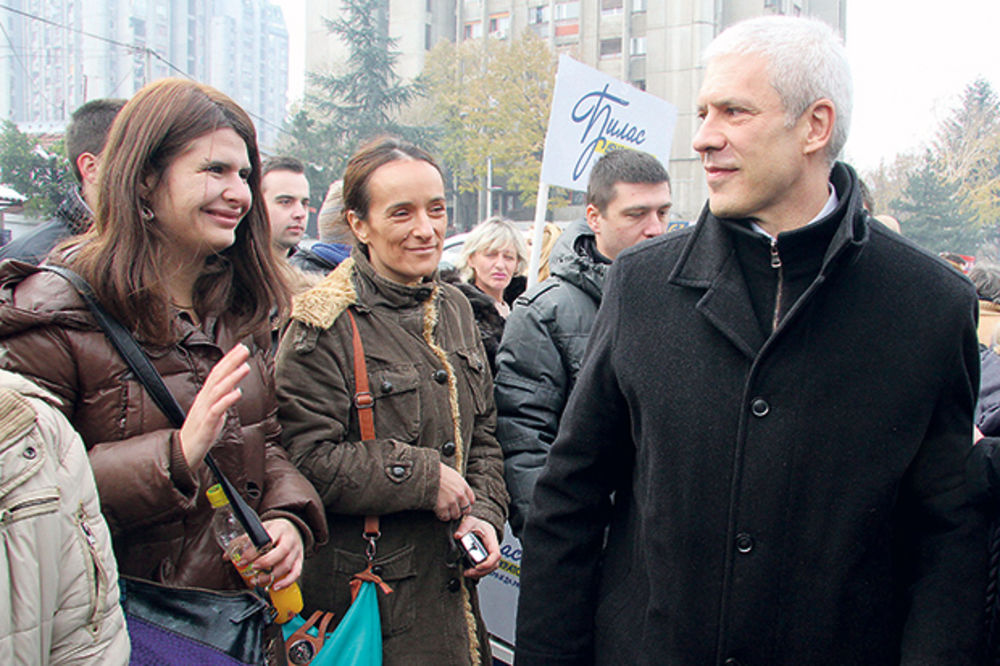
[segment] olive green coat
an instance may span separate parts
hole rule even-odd
[[[319,285],[296,299],[290,324],[279,347],[276,366],[279,417],[291,459],[315,485],[327,509],[331,542],[307,562],[302,580],[307,612],[318,607],[342,617],[350,602],[348,578],[366,566],[363,515],[381,515],[381,533],[375,563],[394,592],[379,596],[386,664],[490,664],[488,646],[473,583],[461,575],[461,567],[448,566],[454,559],[450,536],[456,525],[438,520],[433,513],[438,491],[441,461],[461,471],[477,497],[471,513],[492,524],[501,535],[509,501],[502,476],[502,453],[494,436],[495,414],[490,375],[470,305],[457,288],[431,280],[412,288],[378,277],[361,249],[357,250]],[[376,440],[362,442],[352,398],[355,392],[351,322],[344,310],[352,308],[363,343],[373,397]]]

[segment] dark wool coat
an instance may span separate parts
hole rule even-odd
[[[302,587],[308,612],[318,608],[334,612],[339,621],[350,604],[349,577],[365,568],[366,542],[362,539],[363,515],[379,515],[381,534],[374,563],[394,592],[379,597],[385,664],[490,664],[488,638],[479,612],[474,582],[463,577],[450,538],[458,523],[441,522],[434,514],[442,462],[460,471],[477,496],[471,512],[502,533],[508,500],[502,477],[502,454],[494,435],[495,417],[490,376],[469,302],[455,287],[432,280],[417,286],[402,285],[378,276],[361,250],[357,250],[317,286],[296,299],[291,322],[281,342],[276,362],[277,389],[284,440],[293,460],[318,489],[330,522],[331,542],[305,564]],[[350,306],[363,343],[374,407],[375,440],[363,442],[352,398],[356,392],[351,322],[344,312]]]
[[[875,223],[862,211],[854,172],[839,164],[831,176],[841,200],[833,215],[840,220],[817,277],[769,337],[761,332],[728,231],[706,209],[696,227],[643,244],[620,255],[612,269],[581,373],[535,493],[526,531],[517,635],[518,664],[822,665],[978,664],[986,572],[986,519],[968,500],[964,471],[978,379],[975,296],[968,280],[901,237]]]

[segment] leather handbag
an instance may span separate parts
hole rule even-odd
[[[195,588],[176,588],[126,576],[119,576],[120,602],[125,613],[131,648],[130,665],[138,666],[190,665],[213,666],[258,665],[268,663],[265,652],[265,635],[270,622],[270,606],[262,598],[249,591],[220,592]]]
[[[178,588],[120,575],[120,595],[132,648],[131,665],[165,666],[197,664],[212,666],[244,664],[284,663],[284,651],[269,646],[269,636],[278,634],[272,623],[272,610],[268,602],[249,590],[225,592],[196,588]],[[158,406],[176,429],[182,426],[186,415],[144,352],[133,337],[95,298],[89,284],[72,270],[59,266],[43,266],[48,270],[67,279],[80,295],[113,345]],[[258,550],[269,547],[271,540],[256,513],[237,492],[208,452],[204,460],[223,489],[237,517]]]

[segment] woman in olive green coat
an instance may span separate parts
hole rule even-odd
[[[295,302],[291,321],[279,348],[276,371],[280,418],[291,459],[314,484],[324,501],[331,527],[331,542],[306,563],[302,586],[308,609],[333,610],[340,619],[350,603],[348,578],[368,565],[362,517],[379,515],[381,537],[376,543],[374,570],[394,591],[379,597],[385,664],[491,664],[489,646],[477,603],[475,582],[496,568],[508,499],[502,476],[502,453],[494,436],[495,418],[491,379],[469,301],[456,289],[435,279],[447,221],[442,177],[431,157],[415,146],[385,137],[366,145],[351,159],[344,177],[344,217],[357,241],[352,257]],[[363,441],[353,399],[356,389],[350,310],[361,337],[374,406],[375,440]],[[453,540],[471,531],[480,537],[490,556],[474,568],[460,561]]]

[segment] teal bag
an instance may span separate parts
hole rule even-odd
[[[293,656],[289,654],[290,663],[307,663],[311,666],[382,666],[382,640],[376,586],[373,581],[363,581],[355,599],[333,633],[326,636],[321,649],[308,662],[292,662]],[[307,623],[300,616],[296,616],[281,627],[286,641],[301,627]],[[310,636],[318,637],[318,628],[312,627],[306,630]]]

